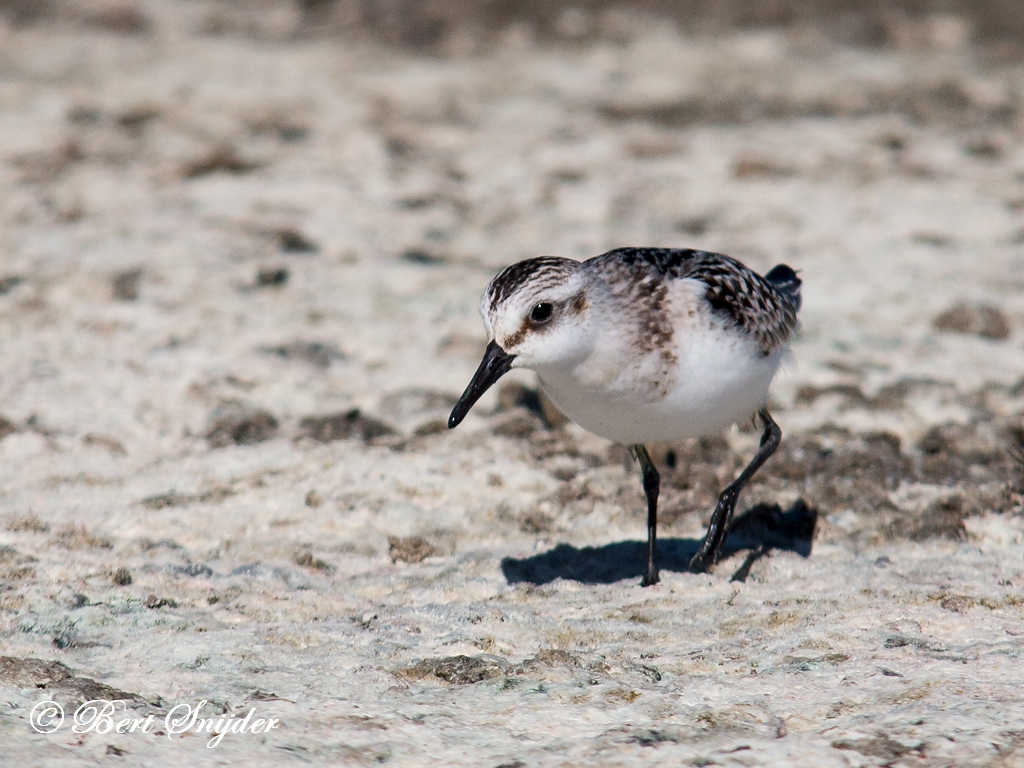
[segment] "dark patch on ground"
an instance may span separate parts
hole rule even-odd
[[[900,514],[891,522],[881,529],[886,539],[906,538],[914,541],[923,541],[931,538],[966,539],[966,530],[963,521],[973,513],[967,506],[963,496],[956,495],[949,498],[934,501],[918,514]]]
[[[949,248],[955,245],[955,240],[949,236],[944,234],[933,232],[919,232],[912,235],[912,240],[917,243],[928,245],[938,248]]]
[[[33,563],[37,562],[37,558],[22,553],[10,546],[0,545],[0,582],[13,582],[28,578],[34,574]]]
[[[862,87],[858,99],[836,99],[825,95],[805,97],[781,91],[761,93],[745,88],[708,92],[674,101],[655,102],[615,101],[597,105],[596,110],[601,117],[612,122],[643,121],[662,128],[676,130],[698,125],[734,125],[769,120],[858,117],[882,113],[906,114],[913,122],[932,122],[943,120],[962,125],[998,124],[1013,116],[1020,107],[1011,102],[994,105],[982,105],[971,98],[963,84],[955,79],[935,84],[895,87]],[[752,158],[738,163],[735,169],[737,177],[758,176],[772,178],[791,176],[798,172],[796,168],[768,159]]]
[[[161,113],[159,109],[149,104],[142,104],[130,108],[122,112],[116,116],[116,122],[119,127],[133,134],[138,135],[142,133],[152,121],[159,117]]]
[[[154,594],[149,594],[146,598],[144,602],[145,607],[149,609],[154,610],[165,607],[175,608],[178,607],[178,602],[171,598],[161,597]]]
[[[516,382],[508,382],[499,389],[497,412],[507,411],[522,407],[539,418],[547,429],[557,429],[565,425],[569,420],[558,409],[542,390],[530,388]]]
[[[13,163],[20,171],[19,180],[25,182],[43,184],[58,180],[68,172],[71,168],[85,159],[85,154],[80,144],[73,140],[66,140],[52,149],[26,153],[14,158]]]
[[[524,408],[517,408],[507,413],[503,413],[493,421],[491,429],[497,435],[505,437],[522,439],[530,437],[533,433],[544,427],[543,421],[531,412]]]
[[[335,572],[335,567],[321,558],[317,558],[309,551],[305,551],[294,558],[294,563],[311,570],[327,574],[331,574]]]
[[[968,596],[955,594],[953,595],[947,595],[941,599],[940,605],[944,609],[952,612],[961,613],[965,613],[972,607],[977,604],[976,600]]]
[[[328,442],[345,439],[360,439],[366,442],[379,438],[397,434],[393,428],[384,422],[364,415],[359,409],[352,409],[346,412],[316,416],[305,417],[300,420],[298,436],[312,439],[318,442]]]
[[[270,135],[285,143],[298,143],[306,140],[311,134],[310,126],[286,114],[272,111],[250,120],[250,129],[254,135]],[[315,246],[315,250],[319,250],[319,246]],[[281,250],[290,250],[285,247]]]
[[[933,426],[917,444],[916,479],[921,482],[948,485],[955,485],[973,480],[977,483],[992,480],[1009,483],[1013,462],[1010,450],[1015,442],[1013,434],[1001,434],[1012,432],[1013,425],[1003,428],[991,423],[975,423],[966,425],[948,424]]]
[[[183,494],[173,491],[144,498],[138,503],[153,510],[175,507],[185,507],[197,502],[204,503],[218,503],[235,494],[236,490],[223,486],[217,486],[197,494]]]
[[[30,512],[23,515],[17,515],[10,518],[6,526],[6,530],[14,532],[19,532],[26,531],[36,533],[45,533],[50,531],[50,526],[39,518],[36,514]]]
[[[8,275],[0,279],[0,296],[10,292],[19,285],[24,282],[24,277],[17,275]]]
[[[329,342],[307,341],[297,341],[273,347],[261,347],[260,352],[275,355],[285,360],[297,360],[305,362],[319,368],[328,369],[333,361],[346,359],[344,353],[335,345]]]
[[[939,331],[978,336],[1001,341],[1009,337],[1010,325],[1004,313],[997,307],[986,304],[975,304],[959,303],[934,318],[933,327]]]
[[[539,668],[546,667],[567,667],[578,668],[583,666],[582,658],[577,654],[560,649],[541,649],[535,656],[517,665],[514,671],[518,674],[526,674]]]
[[[792,436],[784,440],[777,453],[766,467],[770,474],[787,480],[807,482],[816,478],[834,477],[863,481],[885,490],[894,490],[902,479],[912,476],[913,471],[909,458],[902,454],[899,437],[890,433],[880,432],[856,435],[840,427],[825,427],[809,434]]]
[[[659,519],[668,527],[689,511],[700,510],[709,514],[721,492],[738,474],[742,465],[742,458],[733,453],[726,439],[720,436],[693,439],[673,446],[660,455],[655,455],[655,460],[664,465],[666,469],[662,474],[662,499],[659,510]],[[627,465],[630,472],[637,472],[631,459]]]
[[[204,577],[209,577],[215,574],[213,569],[206,565],[201,563],[194,563],[190,562],[185,565],[173,565],[169,566],[169,570],[175,574],[187,576],[191,578]]]
[[[278,433],[279,421],[268,411],[261,409],[248,409],[240,406],[228,405],[217,409],[214,413],[206,435],[207,440],[212,448],[224,447],[232,444],[239,445],[251,445],[270,439]]]
[[[148,35],[152,30],[152,22],[139,8],[131,4],[123,4],[95,9],[84,15],[82,21],[85,26],[120,35]]]
[[[70,523],[57,530],[52,540],[52,544],[71,550],[77,550],[94,548],[105,549],[113,549],[113,542],[108,538],[96,535],[87,530],[84,525],[77,525]]]
[[[389,536],[388,540],[390,557],[393,562],[417,563],[437,553],[437,549],[429,542],[420,536],[400,537]]]
[[[856,435],[842,428],[827,427],[805,434],[787,436],[776,454],[753,480],[750,490],[759,499],[784,490],[796,491],[825,517],[841,510],[851,510],[859,517],[854,531],[842,533],[831,527],[829,536],[849,536],[867,542],[897,539],[923,540],[934,537],[964,539],[964,518],[987,512],[1010,512],[1024,503],[1024,471],[1011,452],[1016,441],[1013,422],[981,421],[965,425],[948,424],[935,427],[905,453],[898,437],[885,432]],[[942,484],[955,490],[923,509],[899,508],[890,495],[902,483]]]
[[[19,427],[13,422],[4,417],[0,416],[0,439],[1,439],[15,432],[19,431]]]
[[[802,386],[797,390],[796,399],[797,404],[811,404],[822,396],[836,396],[840,399],[839,408],[845,410],[856,408],[884,411],[895,411],[904,407],[909,396],[926,391],[939,392],[946,397],[953,400],[970,402],[972,398],[958,395],[952,383],[929,379],[906,378],[884,386],[878,390],[874,396],[868,396],[857,384],[837,384],[820,387],[809,385]]]
[[[880,758],[888,762],[898,760],[909,752],[920,751],[923,755],[923,745],[908,746],[901,743],[884,734],[880,734],[873,738],[836,740],[831,744],[834,749],[854,751],[866,756]]]
[[[290,272],[287,268],[281,267],[273,267],[258,270],[255,279],[253,287],[257,288],[280,287],[286,285],[290,277]]]
[[[297,229],[289,228],[281,228],[272,233],[276,241],[279,250],[286,253],[301,253],[314,254],[320,252],[320,246],[314,241]]]
[[[122,443],[113,437],[91,433],[87,433],[82,439],[83,444],[91,446],[95,446],[104,448],[114,455],[126,455],[127,452]]]
[[[539,391],[528,387],[517,382],[508,382],[501,386],[498,393],[498,411],[506,411],[521,407],[531,412],[538,417],[543,417],[543,414]]]
[[[549,533],[555,529],[554,521],[552,517],[541,512],[531,512],[522,516],[519,520],[519,529],[525,533],[534,534]]]
[[[481,656],[471,657],[460,655],[449,657],[422,660],[410,667],[400,670],[399,674],[407,678],[418,679],[432,677],[454,685],[462,685],[476,683],[506,674],[512,665],[504,659],[494,656]]]
[[[181,177],[187,180],[201,178],[219,172],[238,174],[248,173],[261,168],[260,164],[242,157],[234,146],[223,144],[214,148],[205,154],[183,165],[181,169]]]
[[[0,684],[23,689],[42,689],[52,693],[57,698],[73,701],[77,703],[100,699],[110,701],[118,700],[139,704],[147,703],[140,695],[116,689],[88,678],[76,676],[69,668],[60,662],[31,658],[0,656]]]
[[[439,266],[448,262],[444,257],[435,255],[421,249],[411,249],[401,253],[401,260],[419,265],[430,266]]]
[[[468,0],[428,3],[400,0],[382,8],[371,2],[340,3],[333,0],[302,0],[302,32],[307,35],[343,34],[369,36],[389,44],[421,51],[443,52],[450,39],[470,33],[482,44],[489,45],[512,24],[543,41],[558,44],[576,44],[601,39],[622,42],[624,32],[606,12],[624,8],[635,14],[633,23],[643,23],[644,17],[679,27],[682,31],[718,32],[755,27],[815,28],[831,39],[850,45],[881,46],[907,38],[907,28],[929,18],[930,14],[955,14],[968,22],[981,40],[1016,40],[1024,36],[1024,24],[1013,3],[1005,0],[920,0],[871,5],[855,0],[805,0],[801,2],[780,2],[776,0],[718,0],[712,3],[653,0],[624,4],[619,0],[522,0],[515,2],[481,2]]]
[[[745,154],[735,159],[733,167],[733,175],[738,179],[762,178],[767,179],[783,179],[797,175],[797,169],[790,165],[782,163],[775,159],[756,155]]]

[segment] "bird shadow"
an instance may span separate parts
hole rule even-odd
[[[579,548],[563,543],[544,553],[521,559],[508,557],[502,560],[501,569],[508,583],[546,584],[560,578],[588,584],[607,584],[630,578],[639,578],[645,574],[647,544],[643,541],[621,541],[598,547]],[[734,519],[721,556],[722,560],[741,550],[751,550],[744,561],[732,577],[732,581],[745,581],[754,563],[773,549],[792,551],[804,557],[810,556],[818,515],[817,511],[799,499],[785,512],[776,504],[758,504]],[[658,566],[661,571],[687,572],[689,562],[700,546],[700,539],[669,538],[658,540]]]

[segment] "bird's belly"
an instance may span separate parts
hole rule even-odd
[[[640,386],[632,391],[582,385],[572,377],[539,376],[546,393],[565,415],[590,432],[623,444],[665,442],[718,433],[735,423],[746,420],[766,404],[769,386],[781,362],[781,353],[768,356],[726,351],[714,356],[701,356],[696,361],[692,355],[683,356],[675,383],[663,397],[652,401]]]

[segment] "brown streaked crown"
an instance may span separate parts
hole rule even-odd
[[[565,283],[580,266],[580,262],[558,257],[544,256],[525,260],[509,266],[492,279],[486,290],[486,302],[493,312],[504,301],[528,283],[540,289]]]

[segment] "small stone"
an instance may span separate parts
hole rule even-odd
[[[550,516],[538,511],[529,513],[523,516],[520,521],[520,528],[524,533],[535,534],[548,533],[554,529],[554,521]]]
[[[1,439],[19,430],[19,427],[13,422],[1,416],[0,417],[0,439]]]
[[[388,536],[389,554],[393,562],[417,563],[437,553],[436,548],[423,538],[419,536],[404,537],[396,537]]]
[[[298,565],[316,571],[324,573],[333,573],[335,570],[334,566],[322,559],[314,556],[310,551],[306,551],[295,557],[294,562]]]
[[[274,234],[279,250],[288,253],[316,253],[320,251],[320,246],[304,234],[296,229],[287,228],[283,228],[276,231]]]
[[[224,172],[238,174],[248,173],[260,167],[258,163],[243,158],[233,146],[226,144],[221,144],[193,160],[184,164],[181,169],[181,177],[188,180],[204,177],[217,172]]]
[[[345,354],[335,345],[329,342],[307,341],[297,341],[272,347],[261,347],[260,351],[269,354],[275,355],[285,360],[299,360],[323,369],[329,368],[333,361],[345,359]]]
[[[447,431],[447,423],[442,419],[436,419],[425,422],[415,429],[413,434],[418,437],[424,437],[443,433]]]
[[[248,409],[234,404],[220,408],[215,411],[206,435],[211,447],[217,448],[233,444],[240,445],[250,445],[265,441],[275,436],[279,427],[277,419],[268,411],[261,409]]]
[[[525,409],[518,408],[496,422],[493,428],[494,434],[512,438],[527,438],[542,426],[541,420]]]
[[[940,604],[943,609],[953,612],[961,613],[965,613],[975,604],[975,600],[967,596],[961,595],[948,595],[942,599]]]
[[[122,301],[136,301],[139,297],[139,285],[142,274],[142,268],[133,268],[116,273],[112,278],[111,282],[112,294],[115,299]]]
[[[438,256],[421,249],[409,249],[402,253],[401,257],[404,261],[419,265],[430,266],[436,266],[446,264],[446,258]]]
[[[7,294],[20,284],[24,282],[24,277],[17,275],[10,275],[0,278],[0,295]]]
[[[413,666],[401,671],[405,676],[416,679],[434,677],[451,684],[460,685],[470,684],[494,678],[505,674],[512,667],[507,661],[499,657],[486,655],[471,657],[460,655],[456,656],[422,660]]]
[[[144,602],[145,607],[149,609],[158,609],[164,607],[176,608],[179,604],[174,600],[170,598],[161,598],[154,594],[149,594]]]
[[[257,287],[279,287],[284,285],[288,282],[290,275],[288,268],[266,268],[258,271],[256,277],[255,283]]]
[[[1003,312],[997,307],[986,304],[969,304],[960,302],[937,316],[932,325],[938,331],[978,336],[1001,341],[1009,337],[1010,326]]]
[[[309,437],[318,442],[328,442],[344,439],[357,438],[367,442],[376,438],[397,434],[392,427],[382,421],[363,415],[359,409],[352,409],[347,412],[307,417],[300,420],[298,437]]]

